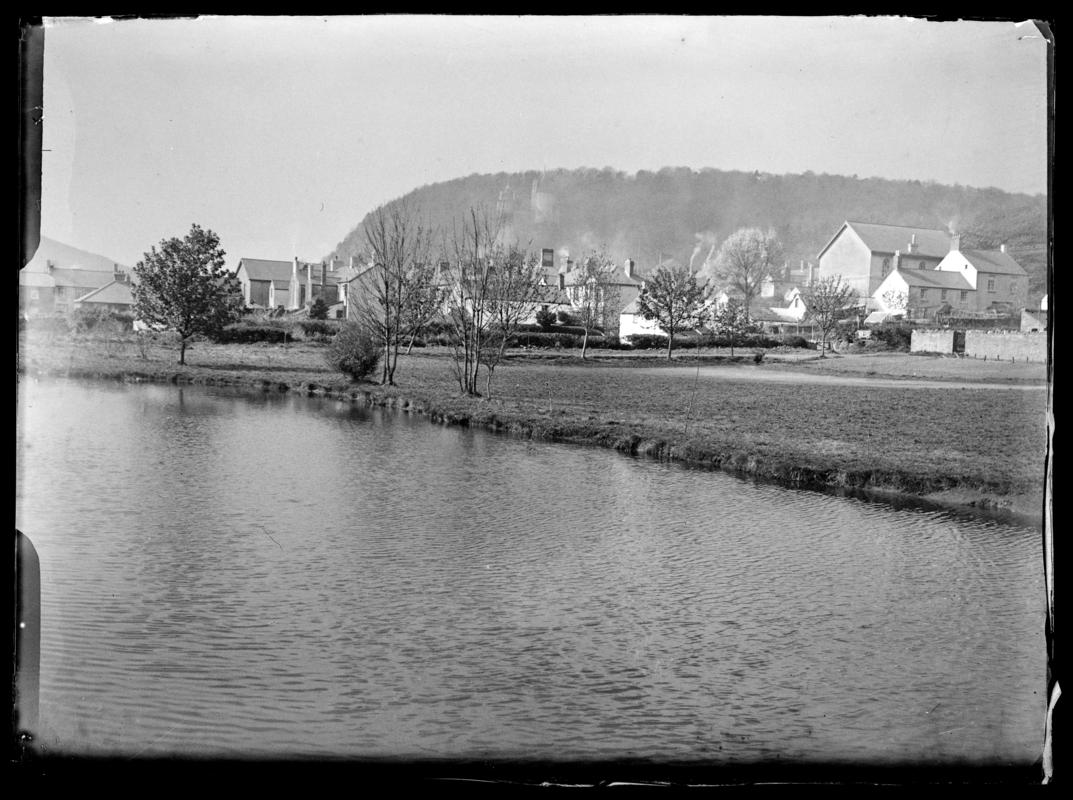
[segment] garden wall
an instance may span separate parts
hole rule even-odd
[[[1027,332],[1009,331],[995,332],[973,331],[966,331],[965,354],[968,357],[1018,361],[1045,362],[1047,357],[1047,341],[1045,332]]]
[[[923,330],[915,329],[912,331],[910,352],[924,352],[950,354],[954,352],[954,330]]]

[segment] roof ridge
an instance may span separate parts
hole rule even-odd
[[[951,235],[948,230],[937,228],[933,228],[917,225],[904,225],[889,223],[872,222],[861,220],[850,220],[846,219],[844,224],[861,224],[887,227],[910,228],[914,228],[920,230],[924,230],[943,233],[945,235]]]

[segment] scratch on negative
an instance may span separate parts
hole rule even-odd
[[[282,547],[277,540],[276,541],[263,525],[259,525],[267,537],[277,544],[277,547],[282,551]]]

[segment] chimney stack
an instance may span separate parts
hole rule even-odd
[[[627,258],[624,263],[624,267],[625,273],[628,277],[632,277],[634,273],[634,262],[632,258]]]
[[[558,276],[558,287],[560,291],[565,291],[565,273],[559,271]]]
[[[950,250],[951,252],[960,251],[961,238],[961,234],[953,234],[951,238]]]
[[[917,249],[916,237],[916,233],[912,233],[910,241],[908,247],[908,253],[915,253]]]
[[[1005,253],[1007,252],[1006,243],[1002,243],[1000,246],[1000,252]]]
[[[292,276],[296,281],[298,274],[299,261],[296,255],[293,257]]]
[[[900,266],[901,250],[896,250],[893,256],[892,263],[892,267],[894,270],[898,270]]]
[[[814,265],[809,262],[807,269],[808,277],[808,281],[807,285],[811,286],[813,284],[814,276]]]

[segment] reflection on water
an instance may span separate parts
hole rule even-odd
[[[1039,755],[1044,705],[1043,598],[1039,540],[1034,530],[941,512],[754,484],[729,476],[628,459],[614,452],[538,443],[452,428],[328,400],[273,394],[251,397],[198,388],[94,385],[59,381],[20,384],[17,524],[38,546],[42,578],[41,744],[63,752],[580,758],[639,758],[732,762],[759,758],[1032,762]]]

